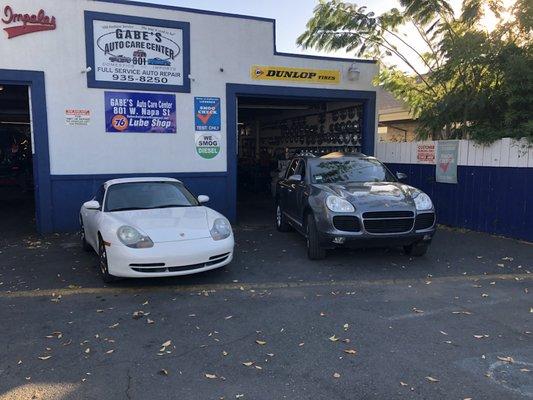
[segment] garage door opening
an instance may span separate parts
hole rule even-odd
[[[294,155],[309,154],[320,156],[333,152],[361,152],[362,137],[363,107],[362,103],[354,101],[329,101],[317,99],[238,97],[238,157],[237,180],[237,218],[239,224],[268,226],[273,223],[276,183],[284,174],[289,162]]]
[[[35,231],[35,206],[33,180],[32,138],[29,99],[29,87],[24,85],[8,85],[0,84],[0,231],[14,233],[29,233]]]

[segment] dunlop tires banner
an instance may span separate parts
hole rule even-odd
[[[303,83],[326,84],[339,84],[341,80],[341,74],[339,70],[323,70],[307,68],[294,68],[274,66],[262,66],[254,65],[251,69],[251,78],[254,80],[266,80],[287,81]]]

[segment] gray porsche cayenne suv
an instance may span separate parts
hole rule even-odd
[[[429,196],[418,189],[399,182],[407,176],[399,172],[396,177],[376,158],[360,154],[332,153],[321,157],[307,156],[295,157],[289,165],[283,179],[278,182],[276,190],[276,225],[278,230],[283,232],[294,228],[306,237],[309,259],[321,259],[325,257],[326,250],[340,246],[371,247],[375,246],[384,247],[402,246],[406,255],[423,256],[427,251],[436,229],[435,209]]]

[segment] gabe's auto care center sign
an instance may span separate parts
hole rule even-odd
[[[94,33],[93,37],[94,45],[94,69],[96,81],[138,84],[147,84],[175,86],[181,86],[184,82],[183,37],[183,30],[156,26],[138,25],[121,22],[94,20],[93,25]]]

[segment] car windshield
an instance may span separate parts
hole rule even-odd
[[[111,185],[107,191],[104,210],[110,212],[117,211],[122,211],[152,209],[182,207],[192,207],[200,205],[197,200],[180,182],[134,182]]]
[[[316,184],[333,183],[358,182],[392,182],[396,181],[393,175],[378,161],[374,159],[362,159],[320,160],[311,164],[311,181]]]

